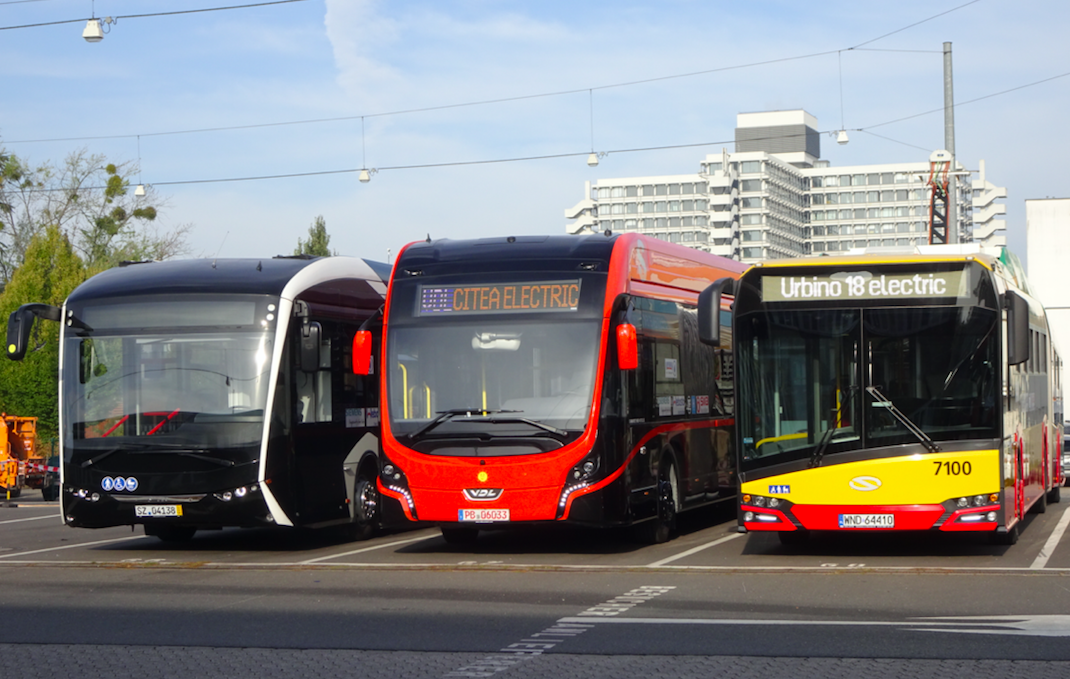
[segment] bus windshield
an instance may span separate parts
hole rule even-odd
[[[583,430],[589,417],[600,342],[600,324],[597,320],[523,321],[466,317],[463,321],[391,327],[388,349],[389,404],[390,424],[395,435],[421,437],[485,434],[489,436],[543,436]],[[478,425],[470,421],[472,416],[481,419]],[[428,427],[438,417],[440,421]]]
[[[744,467],[762,466],[809,457],[812,464],[819,464],[823,455],[862,448],[913,443],[930,436],[933,441],[996,437],[998,424],[998,314],[993,310],[976,306],[927,307],[842,309],[768,310],[741,315],[737,325],[740,356],[738,371],[742,385],[739,424],[742,433]],[[892,414],[896,409],[908,422]],[[912,423],[922,434],[910,431]]]
[[[275,327],[253,324],[254,310],[248,310],[248,319],[231,315],[231,322],[250,321],[228,328],[194,326],[213,314],[200,303],[199,312],[176,305],[169,313],[157,312],[155,319],[139,316],[139,323],[166,323],[170,328],[115,330],[105,327],[66,336],[64,367],[64,433],[68,459],[92,458],[99,450],[144,448],[157,452],[241,448],[257,445],[262,437]],[[116,308],[104,314],[93,314],[89,308],[83,316],[107,327],[110,315],[132,325]]]

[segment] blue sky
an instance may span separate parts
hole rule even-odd
[[[570,2],[317,0],[247,9],[137,18],[132,15],[246,4],[256,0],[0,0],[0,27],[108,15],[122,17],[96,45],[81,40],[82,23],[0,31],[0,146],[35,161],[57,161],[78,148],[124,161],[141,159],[141,178],[168,200],[161,217],[167,224],[190,224],[191,256],[265,256],[291,252],[317,215],[323,215],[337,252],[382,260],[412,239],[565,232],[564,210],[582,199],[585,179],[695,172],[704,155],[730,148],[738,112],[803,108],[818,118],[821,130],[860,129],[844,147],[823,136],[822,153],[834,166],[923,160],[943,145],[943,112],[917,115],[943,107],[942,43],[953,42],[955,100],[961,103],[1070,72],[1070,4],[1061,1],[905,0],[896,3],[679,0]],[[1064,176],[1070,145],[1064,120],[1070,107],[1070,76],[959,106],[955,115],[957,156],[971,170],[984,158],[989,180],[1008,189],[1007,216],[1011,249],[1025,255],[1025,199],[1070,196]],[[382,168],[366,185],[352,172],[252,181],[210,180],[359,169]],[[593,145],[595,150],[610,152],[595,169],[584,162]],[[560,158],[479,164],[463,163],[556,155]],[[694,147],[633,152],[624,149],[680,146]],[[511,101],[470,106],[452,105],[503,99]]]

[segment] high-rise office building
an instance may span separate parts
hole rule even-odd
[[[747,261],[841,252],[854,248],[907,247],[928,242],[932,168],[928,158],[919,162],[835,167],[820,158],[820,136],[815,118],[803,110],[741,114],[737,117],[736,152],[706,155],[695,174],[604,179],[586,185],[584,199],[565,212],[570,234],[593,231],[636,232]],[[956,202],[957,241],[1005,245],[1005,206],[995,201],[1006,197],[1006,190],[988,183],[982,160],[978,179],[959,181]]]

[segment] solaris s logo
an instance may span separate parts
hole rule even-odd
[[[853,489],[857,491],[867,492],[879,489],[882,485],[881,480],[875,477],[869,476],[859,476],[850,480],[848,485]]]

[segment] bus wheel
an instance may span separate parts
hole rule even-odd
[[[379,495],[375,479],[363,471],[356,481],[354,492],[354,521],[346,526],[346,533],[349,538],[356,541],[368,539],[375,534],[379,526]]]
[[[444,539],[448,544],[455,545],[470,545],[474,544],[478,537],[479,529],[469,526],[440,526],[441,532]]]
[[[186,542],[192,539],[196,531],[196,528],[187,526],[165,525],[158,525],[144,524],[145,535],[153,536],[164,542]]]
[[[1047,496],[1047,500],[1049,503],[1056,504],[1061,501],[1061,486],[1055,484],[1049,492]]]
[[[658,487],[657,518],[638,525],[634,530],[635,538],[640,542],[647,544],[659,544],[669,541],[676,534],[676,520],[678,504],[678,483],[675,471],[675,466],[670,457],[664,456],[660,468]]]
[[[1006,532],[1000,533],[999,532],[991,534],[991,541],[993,544],[1010,546],[1017,543],[1020,533],[1020,522],[1016,522],[1013,526],[1007,529]]]

